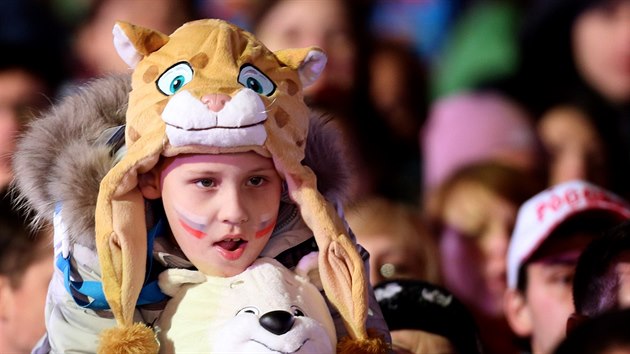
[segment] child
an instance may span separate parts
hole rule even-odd
[[[164,297],[157,289],[154,280],[163,267],[198,267],[213,274],[230,275],[242,271],[259,255],[277,258],[289,269],[304,255],[319,248],[320,273],[340,339],[347,335],[359,341],[368,339],[365,326],[387,336],[386,326],[366,282],[364,271],[367,254],[361,259],[344,226],[315,187],[313,169],[320,173],[317,186],[334,186],[324,192],[328,197],[337,193],[342,161],[323,160],[335,155],[332,132],[312,121],[308,137],[309,113],[302,100],[301,87],[313,81],[322,69],[326,58],[316,49],[286,50],[273,54],[248,33],[218,19],[187,23],[170,36],[121,22],[114,27],[116,49],[134,70],[131,93],[128,79],[115,77],[97,81],[61,104],[47,116],[36,122],[21,143],[16,159],[19,191],[41,218],[49,217],[51,205],[56,205],[56,251],[59,271],[55,272],[48,298],[48,340],[53,352],[96,351],[100,331],[109,330],[101,336],[101,351],[156,350],[152,331],[142,324],[152,324],[162,310]],[[210,263],[199,245],[212,243]],[[116,127],[126,122],[124,148],[120,148],[122,129]],[[362,310],[370,298],[371,316]],[[50,176],[47,183],[39,184],[42,173]],[[126,117],[122,112],[128,101]],[[280,179],[287,181],[280,189]],[[160,203],[149,201],[161,197]]]
[[[254,152],[227,154],[202,154],[180,155],[163,159],[158,166],[147,173],[140,176],[139,186],[145,199],[156,199],[161,197],[163,207],[170,226],[172,235],[183,257],[188,259],[197,269],[205,274],[228,277],[241,273],[259,256],[266,245],[276,224],[280,203],[282,181],[274,167],[273,161]]]
[[[624,200],[592,184],[577,179],[554,186],[541,192],[527,201],[520,207],[507,254],[507,287],[504,304],[506,315],[511,327],[518,335],[530,339],[532,354],[547,354],[552,352],[556,345],[565,337],[567,320],[573,311],[572,284],[578,257],[589,242],[608,229],[630,217],[630,207]]]
[[[502,305],[505,288],[505,279],[506,269],[505,256],[516,217],[518,206],[532,196],[539,190],[541,183],[536,179],[514,167],[492,161],[481,161],[461,167],[441,185],[436,194],[434,210],[430,210],[437,238],[441,269],[445,287],[461,300],[470,310],[477,323],[485,353],[500,354],[515,352],[514,336],[507,323]]]

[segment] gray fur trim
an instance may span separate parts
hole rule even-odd
[[[63,206],[62,217],[73,242],[78,242],[89,247],[94,247],[94,211],[100,181],[113,164],[109,148],[104,145],[94,145],[95,141],[106,128],[124,124],[130,81],[128,76],[113,76],[95,80],[79,88],[64,98],[49,111],[31,123],[19,141],[13,161],[16,176],[12,189],[17,195],[17,202],[19,207],[25,208],[34,213],[36,226],[52,220],[55,203],[61,202]]]
[[[349,192],[349,186],[351,178],[350,172],[351,168],[347,154],[344,137],[340,125],[331,117],[322,113],[312,112],[309,123],[309,133],[307,139],[304,164],[310,167],[315,173],[317,177],[317,188],[324,196],[328,200],[335,204],[346,204]]]
[[[94,249],[94,212],[100,181],[115,163],[109,147],[98,143],[100,135],[108,128],[124,124],[130,81],[128,76],[98,79],[78,88],[76,92],[66,97],[49,111],[33,122],[20,140],[14,158],[14,164],[16,179],[12,187],[13,193],[17,194],[19,205],[34,213],[37,225],[52,221],[55,203],[62,202],[62,217],[72,241]],[[305,164],[312,168],[318,177],[318,188],[328,200],[338,203],[344,203],[349,179],[349,170],[345,157],[342,134],[339,128],[330,118],[318,113],[312,113],[307,144]]]

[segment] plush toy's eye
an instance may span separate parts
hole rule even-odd
[[[291,308],[293,316],[299,317],[306,316],[304,312],[297,306],[291,306]]]
[[[251,64],[246,64],[241,67],[238,78],[238,82],[242,85],[260,94],[268,96],[272,95],[275,91],[276,87],[275,83],[270,79],[263,73]]]
[[[252,314],[256,316],[260,315],[259,314],[259,310],[255,307],[253,307],[249,306],[251,307],[246,307],[240,310],[236,313],[236,317],[237,316],[245,314]]]
[[[181,62],[172,66],[163,73],[158,79],[156,83],[159,90],[163,93],[168,96],[175,94],[178,91],[186,84],[192,80],[193,74],[193,70],[189,63],[185,62]]]

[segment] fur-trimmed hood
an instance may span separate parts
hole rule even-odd
[[[115,163],[111,146],[105,143],[104,135],[107,129],[124,124],[130,83],[129,76],[112,76],[95,80],[78,88],[55,105],[46,113],[34,120],[20,140],[14,158],[15,180],[12,187],[20,206],[34,213],[37,226],[52,221],[56,204],[62,204],[62,217],[72,241],[94,249],[94,214],[100,182],[103,177]],[[328,200],[344,203],[347,195],[349,180],[349,166],[346,160],[341,131],[331,118],[312,111],[304,163],[313,169],[318,178],[318,188]]]

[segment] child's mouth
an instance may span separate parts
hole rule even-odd
[[[248,241],[243,240],[240,238],[229,238],[231,239],[226,239],[219,241],[214,244],[218,249],[221,254],[226,258],[232,260],[238,259],[242,254]]]
[[[214,244],[228,251],[235,251],[241,244],[246,242],[239,238],[234,238],[236,239],[228,239],[220,241]]]

